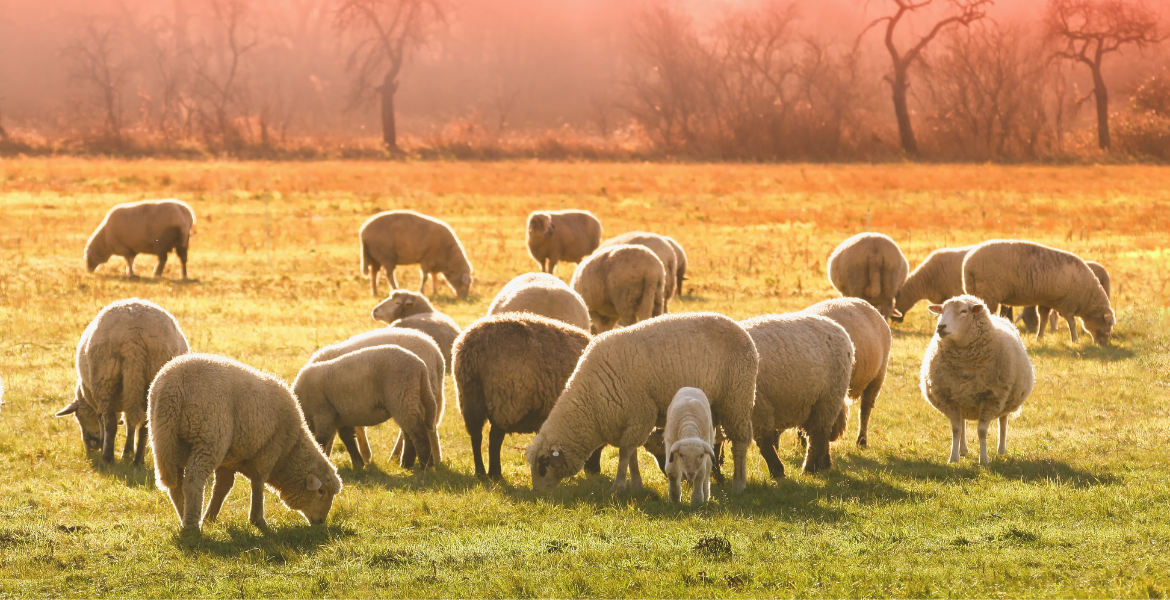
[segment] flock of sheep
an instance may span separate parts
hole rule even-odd
[[[365,429],[393,419],[401,429],[391,455],[402,467],[427,467],[443,461],[438,428],[444,413],[444,373],[452,373],[478,476],[501,480],[501,444],[508,433],[537,433],[526,452],[534,489],[547,489],[583,470],[599,472],[601,449],[610,444],[620,451],[614,490],[641,486],[638,447],[649,450],[668,477],[671,501],[680,499],[682,480],[692,482],[692,504],[710,499],[710,477],[722,482],[722,445],[731,441],[733,492],[746,489],[746,453],[754,440],[773,478],[785,476],[775,448],[782,430],[797,428],[807,448],[802,469],[810,474],[831,467],[830,444],[845,432],[851,398],[861,402],[857,445],[866,446],[869,417],[885,378],[891,343],[890,325],[924,297],[939,318],[920,371],[922,394],[952,422],[952,463],[967,453],[965,421],[977,421],[981,464],[987,464],[986,435],[991,421],[999,420],[999,454],[1006,453],[1007,418],[1021,408],[1035,384],[1031,362],[1015,324],[995,314],[1000,307],[1035,307],[1042,336],[1052,308],[1065,318],[1075,342],[1078,317],[1097,343],[1107,344],[1115,321],[1107,274],[1068,252],[1029,242],[993,240],[969,248],[936,250],[913,272],[893,239],[872,232],[845,240],[828,259],[829,278],[844,297],[821,302],[797,313],[759,316],[739,322],[715,313],[666,314],[671,299],[682,293],[687,257],[675,239],[636,231],[601,242],[602,224],[588,211],[532,212],[527,223],[527,245],[542,272],[521,275],[502,288],[485,316],[463,330],[424,296],[427,279],[442,276],[460,297],[467,297],[473,281],[471,264],[451,226],[412,211],[384,211],[360,227],[361,267],[376,297],[379,271],[385,269],[393,290],[371,313],[388,326],[316,351],[290,386],[278,378],[226,357],[192,353],[174,316],[153,302],[127,298],[104,307],[83,333],[78,346],[76,399],[57,415],[75,414],[85,446],[111,462],[120,418],[128,426],[123,457],[142,465],[149,434],[158,485],[168,491],[184,528],[194,530],[216,517],[239,472],[252,481],[251,523],[264,527],[264,485],[314,524],[324,520],[343,485],[329,456],[339,436],[357,470],[373,460]],[[120,205],[112,209],[87,244],[85,255],[90,272],[114,254],[126,257],[130,276],[135,253],[157,254],[161,265],[173,247],[185,267],[193,215],[186,203],[164,200]],[[414,264],[423,272],[420,292],[397,289],[395,267]],[[568,286],[552,274],[561,261],[579,263]],[[202,514],[205,481],[215,475],[211,500]],[[490,423],[487,466],[481,451],[485,421]]]

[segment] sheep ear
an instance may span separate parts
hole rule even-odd
[[[970,311],[972,315],[977,315],[983,312],[984,306],[985,305],[979,304],[971,306]]]
[[[63,417],[77,412],[80,406],[80,400],[76,400],[55,414],[55,416],[59,417]]]
[[[670,453],[670,462],[673,462],[677,460],[677,456],[678,452],[679,451],[675,450]]]
[[[408,298],[404,301],[403,305],[406,306],[413,306],[414,302],[413,298]]]
[[[323,484],[317,476],[310,474],[307,478],[307,489],[310,491],[316,491],[321,488]]]
[[[469,284],[471,281],[471,277],[469,274],[465,273],[461,276],[461,283],[465,284]]]
[[[943,305],[934,304],[927,307],[930,312],[937,315],[941,315],[943,311]]]
[[[893,310],[891,314],[893,318],[900,322],[904,317],[903,313],[895,308]]]

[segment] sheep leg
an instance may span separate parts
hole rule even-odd
[[[359,470],[365,468],[365,463],[358,447],[356,436],[355,428],[351,426],[339,428],[338,433],[350,456],[353,468]]]
[[[585,472],[592,474],[598,474],[601,472],[601,468],[600,464],[602,452],[605,446],[603,446],[596,449],[585,462],[584,467]]]
[[[417,457],[416,448],[414,443],[410,436],[405,436],[405,439],[402,453],[400,461],[400,465],[404,468],[412,468],[414,465]]]
[[[1006,454],[1007,448],[1007,437],[1008,415],[999,417],[999,438],[997,452],[998,455],[1002,455]]]
[[[390,458],[393,460],[401,460],[401,456],[405,445],[405,433],[400,429],[391,453]]]
[[[203,517],[204,522],[215,522],[225,500],[235,483],[235,471],[226,467],[218,467],[215,472],[212,495]]]
[[[482,430],[484,423],[481,419],[477,425],[465,415],[465,423],[470,439],[476,476],[482,479],[487,477],[487,471],[484,465],[482,451],[482,447],[483,435]]]
[[[137,277],[134,273],[133,268],[136,255],[131,255],[126,257],[127,265],[127,276],[132,279],[136,279]]]
[[[504,428],[496,425],[491,425],[489,432],[489,442],[488,446],[489,454],[489,465],[488,478],[497,481],[502,480],[501,453],[501,448],[507,433]]]
[[[267,525],[265,517],[264,496],[265,477],[258,475],[251,479],[251,503],[249,517],[250,522],[259,529],[267,529]],[[202,488],[200,488],[200,495],[202,492]]]
[[[373,260],[370,260],[367,266],[370,279],[370,285],[371,293],[374,297],[378,297],[377,288],[378,279],[381,266],[379,263]],[[392,273],[392,269],[388,272]]]
[[[1052,316],[1049,307],[1038,307],[1037,310],[1039,318],[1039,324],[1037,332],[1037,340],[1042,339],[1044,335],[1049,320]]]
[[[182,528],[189,531],[196,531],[200,529],[204,489],[206,480],[215,469],[211,465],[200,462],[193,456],[191,462],[187,465],[183,489],[184,494]]]
[[[831,468],[831,460],[828,436],[826,432],[822,431],[809,432],[809,444],[806,454],[803,469],[806,474],[813,474],[826,469]]]
[[[619,447],[619,458],[616,477],[613,486],[612,491],[616,493],[627,487],[627,469],[631,469],[631,462],[636,460],[637,450],[637,446],[627,447]]]
[[[372,462],[372,451],[367,436],[366,427],[355,427],[355,434],[360,454],[362,458],[367,464]]]
[[[978,422],[978,426],[977,430],[978,434],[980,449],[979,460],[979,464],[984,465],[989,464],[989,460],[987,452],[986,443],[987,434],[989,426],[989,420],[982,418]]]
[[[1058,321],[1059,319],[1057,314],[1053,313],[1050,318],[1049,322],[1050,324],[1050,333],[1056,334],[1058,328]]]
[[[967,435],[966,430],[966,422],[964,419],[960,419],[961,428],[960,451],[960,456],[964,457],[968,455]]]
[[[698,472],[694,481],[692,481],[692,487],[691,502],[692,506],[697,506],[705,502],[709,499],[709,489],[710,475],[709,477],[710,463],[705,460]]]
[[[177,470],[177,483],[167,490],[178,517],[182,523],[184,517],[184,506],[185,502],[184,487],[183,483],[185,478],[183,467]]]
[[[713,462],[712,469],[712,475],[718,484],[723,484],[725,479],[721,469],[723,462],[723,441],[718,438],[713,448],[716,458]]]
[[[134,459],[133,464],[139,466],[143,464],[147,444],[148,434],[148,424],[144,422],[139,428],[138,431],[137,446]]]
[[[188,247],[184,246],[178,246],[174,249],[180,261],[182,278],[183,282],[188,280],[187,271],[187,257]]]
[[[965,423],[960,416],[947,415],[950,419],[952,427],[952,448],[948,463],[958,463],[961,455],[965,455],[965,451],[961,452],[960,449],[961,444],[965,438]]]
[[[1076,319],[1075,315],[1070,312],[1065,316],[1067,325],[1070,332],[1071,340],[1074,344],[1078,342],[1078,335],[1077,330]]]
[[[419,293],[425,296],[425,289],[428,277],[428,273],[424,270],[420,268],[420,275],[421,283]]]
[[[158,264],[154,272],[153,277],[156,278],[161,277],[164,271],[168,258],[168,253],[164,252],[158,255]]]
[[[630,474],[631,489],[637,490],[642,488],[642,479],[640,473],[638,446],[635,448],[629,464]]]
[[[876,379],[869,384],[863,391],[861,397],[861,405],[859,411],[859,423],[858,436],[856,442],[858,446],[863,448],[868,446],[868,426],[871,413],[875,405],[877,397],[884,380],[884,375],[882,378]],[[849,410],[847,406],[842,410]]]
[[[555,258],[550,257],[548,260],[549,264],[547,274],[554,274],[559,261],[559,257]]]
[[[785,477],[785,469],[776,452],[775,446],[771,439],[770,432],[766,432],[756,437],[756,442],[760,452],[768,468],[770,476],[774,479],[781,479]]]
[[[679,502],[681,499],[681,472],[668,474],[668,494],[671,502]],[[695,489],[698,489],[698,483],[694,484]]]
[[[399,288],[395,275],[396,263],[389,263],[384,265],[385,271],[387,275],[388,280],[392,290]]]
[[[746,488],[746,459],[751,440],[732,440],[733,458],[735,462],[733,480],[733,493],[742,493]]]
[[[110,463],[114,460],[114,447],[118,426],[118,412],[112,409],[102,418],[103,435],[102,458],[103,462]]]
[[[135,449],[135,438],[136,428],[131,424],[127,422],[126,427],[127,431],[121,460],[125,461],[131,458],[131,456]]]
[[[438,293],[440,274],[433,274],[431,278],[432,280],[432,297],[437,297]]]

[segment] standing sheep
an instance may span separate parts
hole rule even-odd
[[[558,320],[586,331],[590,330],[589,312],[582,297],[557,277],[543,273],[528,273],[512,279],[497,295],[488,309],[488,316],[508,312],[525,312]]]
[[[664,285],[667,278],[662,263],[654,253],[642,246],[634,245],[619,245],[600,249],[581,263],[574,273],[571,283],[571,288],[580,295],[588,308],[593,331],[597,333],[609,331],[616,325],[628,326],[664,314]]]
[[[1078,339],[1075,317],[1081,317],[1085,329],[1099,345],[1108,345],[1116,319],[1108,295],[1091,269],[1075,254],[1032,242],[1013,240],[992,240],[975,246],[968,254],[963,266],[965,292],[981,299],[994,311],[999,305],[1022,306],[1036,305],[1054,308],[1067,320],[1072,342],[1076,343]],[[1043,337],[1046,321],[1042,320],[1037,335],[1038,339]]]
[[[103,460],[110,463],[114,457],[114,447],[120,416],[124,415],[127,428],[123,459],[127,459],[134,452],[133,464],[139,465],[143,463],[147,439],[147,401],[148,389],[159,370],[171,359],[189,352],[188,344],[179,326],[171,314],[153,302],[132,298],[115,302],[103,308],[84,331],[79,342],[76,357],[78,381],[75,387],[75,400],[56,415],[74,414],[78,421],[87,450],[95,450],[100,446]]]
[[[264,493],[265,483],[276,490],[287,507],[301,512],[311,524],[323,523],[342,485],[334,467],[313,439],[296,400],[284,381],[228,358],[203,354],[186,354],[171,361],[160,371],[150,390],[150,417],[157,486],[168,491],[184,530],[199,530],[205,480],[214,473],[214,487],[203,521],[214,522],[233,484],[237,471],[252,480],[250,520],[256,527],[265,528]]]
[[[361,251],[361,274],[369,275],[372,295],[377,296],[378,273],[384,267],[392,289],[399,288],[393,271],[399,265],[419,264],[421,279],[420,294],[424,293],[428,275],[434,277],[433,294],[438,294],[438,274],[442,274],[460,299],[467,299],[472,282],[472,269],[462,245],[452,228],[442,221],[413,211],[399,210],[379,213],[365,222],[359,232]]]
[[[710,500],[710,478],[715,459],[714,445],[714,431],[709,400],[700,389],[685,387],[677,392],[668,407],[664,431],[664,444],[668,448],[665,471],[669,481],[668,487],[670,500],[677,503],[681,497],[681,483],[684,479],[692,482],[691,504],[695,507]]]
[[[441,350],[448,373],[451,368],[451,349],[455,339],[460,334],[460,329],[453,319],[443,313],[436,311],[428,299],[421,294],[405,290],[395,290],[383,301],[374,307],[371,314],[374,320],[383,322],[392,327],[416,329],[433,338]]]
[[[510,433],[532,433],[538,431],[552,409],[590,341],[590,337],[584,330],[544,317],[522,313],[504,313],[477,320],[459,336],[454,347],[454,377],[459,405],[471,442],[477,476],[498,480],[502,479],[500,452],[505,436]],[[491,424],[488,443],[489,467],[485,470],[481,447],[485,420]]]
[[[298,374],[293,386],[293,392],[303,412],[310,431],[328,456],[331,452],[335,438],[339,433],[355,469],[364,469],[365,462],[357,443],[354,428],[374,426],[392,418],[417,451],[420,466],[425,467],[441,462],[441,454],[435,424],[438,420],[438,407],[426,363],[415,354],[399,346],[385,345],[365,348],[327,361],[308,363]],[[414,456],[403,452],[402,467],[413,467]]]
[[[894,308],[894,299],[905,280],[909,269],[908,263],[896,243],[888,236],[877,233],[862,233],[845,240],[831,253],[828,263],[829,278],[832,284],[843,296],[862,298],[878,309],[883,318],[901,318],[903,314]]]
[[[902,322],[905,314],[918,302],[924,299],[938,305],[949,299],[963,294],[962,263],[971,247],[937,249],[912,271],[897,292],[895,304],[896,311],[902,315],[892,318],[896,322]]]
[[[1044,319],[1049,323],[1049,332],[1056,333],[1058,319],[1056,315],[1048,316],[1051,312],[1050,307],[1042,307],[1030,306],[1022,309],[1019,319],[1015,322],[1022,322],[1027,332],[1037,333],[1042,314]],[[1103,265],[1095,261],[1085,261],[1086,265],[1092,270],[1107,295],[1111,298],[1111,277]]]
[[[965,420],[977,420],[980,449],[979,464],[988,464],[986,440],[989,423],[996,418],[999,422],[999,437],[998,454],[1006,454],[1008,416],[1019,412],[1034,386],[1033,369],[1023,342],[1016,328],[1005,318],[990,315],[982,301],[970,294],[948,300],[944,305],[930,305],[930,311],[939,315],[937,330],[926,351],[922,365],[920,386],[924,397],[950,420],[952,428],[952,448],[949,462],[956,462],[967,453]]]
[[[685,276],[688,265],[687,255],[681,245],[673,238],[669,236],[664,236],[664,238],[671,246],[674,251],[676,259],[676,284],[677,296],[683,296],[683,281],[687,279]]]
[[[134,278],[133,266],[137,254],[151,254],[158,256],[158,264],[154,273],[155,278],[162,276],[169,252],[173,249],[181,262],[182,280],[187,281],[187,255],[191,233],[195,223],[195,216],[189,205],[177,199],[165,199],[119,204],[112,208],[87,242],[84,253],[88,271],[92,273],[113,255],[125,257],[127,264],[127,276]]]
[[[602,224],[592,213],[582,210],[564,210],[534,212],[530,213],[527,223],[527,244],[530,254],[540,265],[542,272],[553,274],[559,261],[564,261],[577,263],[597,249],[602,235]]]
[[[600,245],[599,249],[607,249],[622,245],[629,245],[642,246],[652,251],[660,259],[666,277],[664,282],[663,313],[667,309],[669,302],[675,295],[678,267],[678,259],[675,253],[673,245],[663,236],[647,232],[634,231],[625,233],[607,240]]]
[[[854,359],[854,350],[849,335],[843,327],[829,318],[809,313],[795,313],[786,315],[767,315],[740,322],[754,342],[760,357],[756,400],[752,414],[754,438],[774,480],[784,477],[784,468],[776,453],[775,441],[784,430],[798,426],[809,438],[803,469],[810,474],[832,467],[829,443],[838,439],[845,429],[848,416],[848,406],[845,401]]]
[[[860,420],[856,444],[862,448],[868,445],[868,426],[871,414],[885,379],[892,342],[892,335],[889,325],[873,306],[862,300],[854,298],[842,298],[824,301],[807,308],[805,312],[820,315],[833,320],[847,331],[854,349],[848,396],[855,400],[860,400]]]
[[[636,452],[656,426],[664,427],[667,408],[677,391],[685,386],[703,389],[710,400],[713,422],[732,443],[735,466],[732,491],[740,494],[746,487],[746,455],[752,439],[751,413],[754,401],[759,357],[750,336],[731,319],[713,312],[670,315],[599,335],[590,343],[565,389],[526,452],[535,490],[547,489],[580,471],[585,461],[595,449],[607,444],[619,447],[619,460],[614,490],[625,488],[628,467],[633,488],[642,487]]]

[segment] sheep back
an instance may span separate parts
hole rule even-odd
[[[900,315],[894,307],[894,300],[908,273],[909,265],[896,243],[888,236],[877,233],[862,233],[845,240],[831,253],[828,263],[829,278],[832,284],[843,296],[862,298],[877,308],[884,318]]]
[[[609,239],[602,243],[599,248],[609,248],[621,245],[630,245],[643,246],[650,250],[658,257],[662,264],[664,272],[667,276],[664,283],[664,308],[675,295],[678,264],[678,259],[671,243],[663,236],[648,232],[635,231],[625,233]]]
[[[441,220],[409,210],[385,211],[373,216],[362,225],[359,231],[361,250],[361,273],[377,279],[377,266],[387,266],[391,272],[394,266],[418,264],[424,273],[442,273],[460,298],[466,298],[470,289],[472,269],[463,246],[452,228]]]
[[[910,273],[896,295],[895,307],[903,316],[918,302],[925,299],[935,304],[940,304],[950,298],[963,294],[962,263],[971,247],[938,249],[934,251]]]
[[[662,314],[664,309],[664,287],[667,277],[662,263],[652,251],[640,245],[618,245],[600,249],[578,265],[571,282],[571,288],[580,295],[588,308],[592,328],[598,332],[605,332],[613,328],[615,324],[627,326]]]
[[[113,255],[129,257],[139,254],[162,255],[176,248],[186,249],[195,223],[195,215],[189,205],[177,199],[163,199],[119,204],[110,209],[101,223],[88,240],[85,251],[88,272],[92,272]]]
[[[488,309],[488,316],[508,312],[524,312],[543,316],[563,322],[586,331],[590,329],[589,311],[582,297],[557,277],[543,273],[527,273],[514,278],[499,292]]]
[[[541,266],[543,272],[552,273],[557,262],[562,261],[577,263],[597,249],[602,233],[602,224],[592,213],[582,210],[563,210],[561,211],[540,211],[531,213],[528,218],[526,230],[526,241],[530,254]]]

